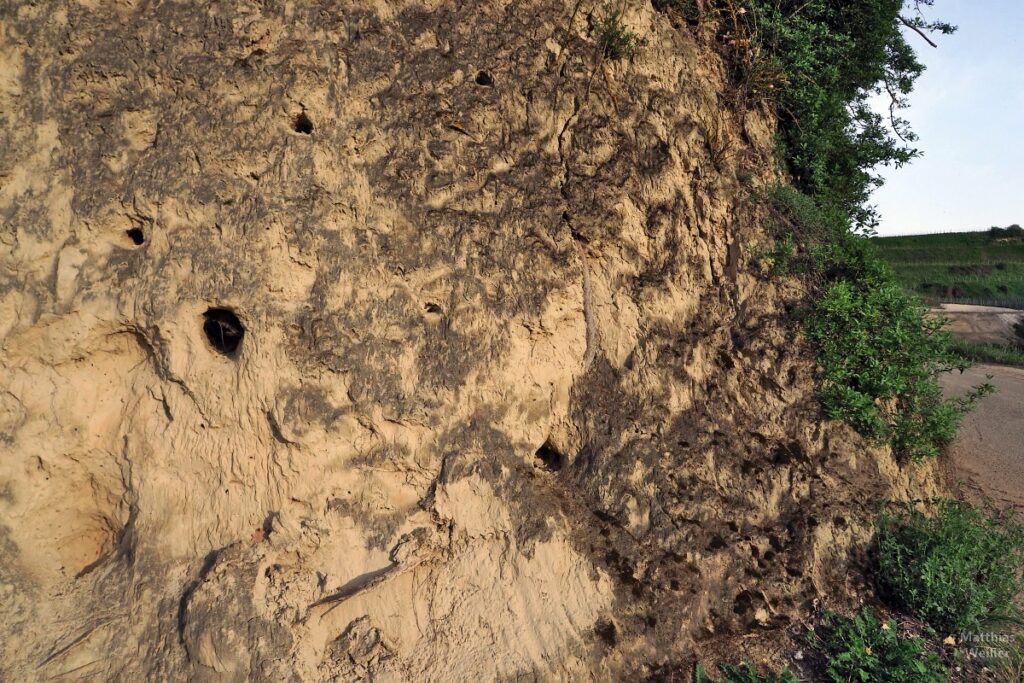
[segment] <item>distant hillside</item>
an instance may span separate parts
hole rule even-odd
[[[1024,233],[1019,228],[972,232],[935,234],[915,236],[874,238],[882,256],[895,270],[900,281],[907,289],[933,301],[983,300],[995,304],[1024,303]]]

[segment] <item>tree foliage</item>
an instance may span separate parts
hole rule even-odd
[[[926,38],[933,33],[951,33],[955,28],[945,23],[926,20],[923,11],[934,1],[872,0],[751,0],[736,31],[756,42],[762,64],[753,74],[778,73],[783,86],[771,88],[780,120],[780,131],[785,161],[796,186],[822,203],[835,205],[848,213],[855,227],[872,230],[878,221],[875,211],[867,204],[872,191],[882,183],[875,169],[880,165],[902,166],[920,154],[912,145],[917,138],[899,112],[907,106],[907,97],[924,68],[910,42],[906,29]],[[879,95],[889,99],[888,115],[880,114],[871,104]]]

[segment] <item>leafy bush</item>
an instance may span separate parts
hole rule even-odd
[[[960,418],[978,398],[993,390],[990,384],[980,386],[963,397],[943,399],[936,376],[952,369],[964,369],[970,364],[951,349],[951,336],[942,331],[944,320],[926,317],[927,309],[901,289],[888,266],[879,259],[870,241],[849,231],[848,222],[841,210],[824,208],[791,186],[770,188],[768,195],[776,213],[776,248],[771,253],[774,273],[782,269],[805,274],[818,295],[802,319],[805,331],[817,349],[822,384],[819,398],[828,417],[847,421],[860,433],[879,444],[890,443],[899,454],[915,458],[938,455],[941,446],[953,440]]]
[[[603,18],[592,18],[592,28],[597,37],[598,45],[604,57],[610,60],[616,60],[634,57],[638,44],[638,36],[626,28],[622,21],[622,14],[620,10],[615,10]]]
[[[770,267],[770,271],[773,276],[779,276],[794,272],[796,268],[796,243],[792,235],[787,235],[775,241],[771,249],[765,250],[756,250],[755,256],[766,261]]]
[[[719,671],[724,678],[717,683],[797,683],[797,679],[786,669],[780,674],[771,673],[759,674],[756,668],[751,663],[746,663],[740,666],[725,664],[718,664]],[[715,683],[700,664],[697,664],[694,671],[693,683]]]
[[[916,137],[897,113],[907,105],[906,96],[923,69],[902,29],[909,28],[929,43],[928,33],[952,33],[953,25],[925,20],[920,10],[934,0],[699,0],[656,0],[657,9],[676,11],[713,31],[742,99],[753,97],[772,103],[779,118],[780,153],[793,184],[768,191],[779,218],[774,248],[756,254],[770,263],[773,274],[796,273],[806,276],[817,299],[804,319],[806,333],[817,347],[822,375],[821,403],[829,417],[847,420],[861,433],[879,443],[889,442],[901,454],[917,458],[936,455],[955,435],[960,416],[993,387],[985,383],[961,398],[944,399],[937,383],[938,374],[970,364],[951,350],[950,337],[941,331],[942,322],[927,317],[921,302],[903,293],[894,276],[862,234],[871,234],[878,218],[867,202],[873,189],[881,184],[877,166],[907,163],[919,153],[909,145]],[[888,93],[891,105],[886,118],[871,107],[872,97]]]
[[[831,613],[826,614],[823,621],[825,627],[823,636],[812,633],[810,638],[812,645],[822,652],[826,659],[826,674],[833,683],[937,683],[949,680],[949,672],[935,654],[926,652],[926,644],[921,638],[901,638],[893,621],[881,622],[870,607],[866,607],[850,618]]]
[[[771,83],[777,87],[759,89],[759,94],[769,95],[779,111],[781,139],[787,164],[797,188],[845,211],[858,225],[871,226],[876,222],[873,210],[865,204],[872,190],[881,183],[875,170],[879,165],[903,165],[919,154],[908,145],[916,138],[897,111],[906,106],[906,96],[923,69],[902,29],[910,23],[922,32],[951,33],[955,28],[942,22],[925,22],[918,11],[921,5],[931,5],[933,0],[908,0],[909,19],[903,15],[904,0],[865,0],[857,3],[826,0],[720,0],[739,21],[734,31],[741,64],[755,63],[744,67],[740,80],[763,81],[765,73],[780,73]],[[871,98],[884,93],[891,98],[890,116],[884,117],[871,108]]]
[[[1010,517],[1005,519],[989,516],[966,503],[943,499],[932,518],[916,510],[882,516],[876,537],[878,552],[878,580],[880,591],[893,606],[917,615],[944,633],[955,634],[976,629],[980,623],[988,619],[1009,617],[1015,615],[1014,598],[1024,590],[1024,529]]]
[[[823,374],[822,403],[828,417],[846,420],[862,434],[878,442],[890,442],[898,452],[917,458],[938,455],[939,447],[955,438],[959,418],[977,398],[991,391],[991,385],[983,385],[964,397],[944,400],[936,379],[938,372],[964,368],[969,364],[950,350],[949,334],[941,331],[945,320],[925,317],[927,309],[907,296],[895,281],[885,280],[863,283],[842,279],[831,284],[816,302],[805,322],[806,331],[819,350],[818,360]]]
[[[919,154],[910,145],[916,138],[898,112],[907,106],[906,97],[923,68],[902,29],[909,26],[925,41],[928,33],[952,33],[956,28],[946,23],[925,21],[920,9],[933,4],[933,0],[864,0],[857,2],[826,0],[655,0],[656,8],[680,12],[691,23],[715,27],[719,45],[742,99],[752,97],[773,102],[780,118],[780,140],[785,161],[797,188],[841,209],[861,227],[872,227],[876,221],[875,211],[865,203],[873,189],[882,183],[875,169],[880,165],[903,165]],[[891,103],[888,117],[876,112],[870,102],[878,95],[888,95]]]

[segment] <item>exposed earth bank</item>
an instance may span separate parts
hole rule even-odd
[[[944,317],[948,320],[946,329],[956,336],[974,342],[1002,345],[1019,344],[1024,340],[1015,328],[1024,323],[1024,311],[998,307],[948,303],[940,305],[931,312]]]
[[[639,679],[706,655],[740,659],[758,647],[762,661],[786,650],[786,628],[815,607],[849,604],[876,499],[933,496],[931,466],[900,469],[888,451],[870,448],[843,425],[822,423],[813,382],[814,363],[790,314],[806,297],[801,287],[756,268],[752,254],[765,244],[764,218],[750,189],[774,180],[773,118],[732,98],[720,59],[682,23],[646,4],[628,7],[624,23],[648,42],[632,61],[603,62],[583,9],[573,2],[275,2],[46,2],[5,7],[0,24],[0,531],[0,677],[9,680],[343,681],[347,680]]]

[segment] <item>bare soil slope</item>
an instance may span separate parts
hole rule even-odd
[[[949,319],[946,329],[958,337],[974,342],[1004,345],[1009,344],[1018,344],[1024,341],[1016,331],[1014,326],[1024,323],[1024,311],[1006,308],[960,304],[942,304],[932,311]]]
[[[624,20],[648,42],[632,62],[602,63],[584,11],[575,2],[177,2],[44,0],[0,9],[0,523],[0,677],[10,680],[354,681],[361,680],[619,679],[644,676],[712,647],[738,658],[755,641],[782,648],[786,626],[820,601],[840,603],[876,497],[929,495],[883,451],[871,450],[841,425],[821,425],[811,362],[788,311],[804,298],[799,287],[764,277],[749,261],[764,236],[748,185],[771,178],[773,121],[765,113],[734,108],[715,52],[647,4],[629,7]]]

